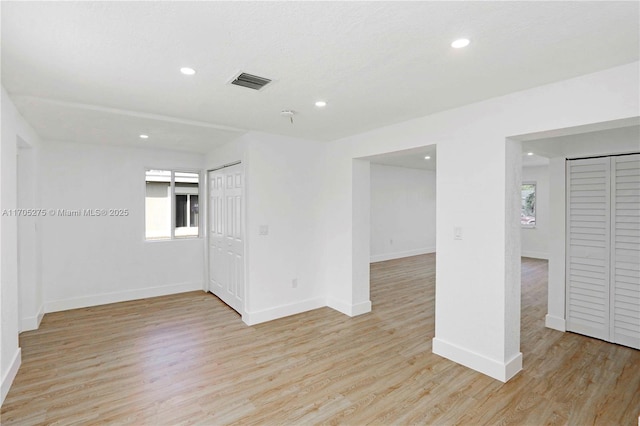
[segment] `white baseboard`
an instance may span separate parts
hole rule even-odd
[[[506,362],[500,362],[437,338],[432,339],[432,349],[433,353],[441,356],[503,382],[506,382],[518,373],[522,368],[522,353],[516,354],[513,358]]]
[[[22,318],[21,323],[21,327],[20,332],[30,331],[38,329],[43,317],[45,313],[45,305],[43,304],[40,308],[36,316]]]
[[[373,255],[370,258],[370,263],[372,263],[401,258],[408,257],[425,254],[433,253],[437,252],[435,247],[431,247],[429,248],[423,248],[410,250],[406,251]]]
[[[6,373],[2,378],[2,381],[0,385],[0,407],[4,401],[17,374],[21,364],[21,348],[18,347],[10,364],[9,368]]]
[[[305,300],[260,311],[254,312],[245,312],[242,316],[242,320],[248,325],[254,325],[281,318],[320,308],[326,306],[325,300],[322,298],[314,298]]]
[[[372,308],[371,301],[366,301],[355,304],[349,304],[336,299],[328,298],[326,306],[351,317],[356,316],[370,312]]]
[[[548,314],[545,317],[545,325],[548,329],[549,328],[564,332],[566,331],[566,322],[564,318],[562,318]]]
[[[75,298],[45,302],[45,312],[47,313],[88,307],[120,302],[142,299],[186,292],[200,290],[204,290],[203,282],[199,281],[188,282],[164,286],[154,287],[93,295]]]
[[[547,252],[530,251],[526,251],[525,250],[521,251],[521,256],[524,257],[540,259],[549,260],[549,256]]]

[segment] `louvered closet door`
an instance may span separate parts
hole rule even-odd
[[[609,268],[610,256],[610,158],[597,158],[595,159],[573,160],[568,162],[567,173],[567,235],[566,272],[566,330],[587,335],[609,341],[610,327],[610,272]]]
[[[612,176],[612,186],[611,267],[611,301],[610,308],[612,312],[610,333],[612,342],[640,349],[640,155],[628,155],[611,158]]]

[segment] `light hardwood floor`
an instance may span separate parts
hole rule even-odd
[[[210,294],[196,292],[46,315],[39,330],[22,334],[23,364],[2,408],[2,425],[69,424],[107,424],[164,425],[187,424],[297,425],[314,424],[450,424],[483,425],[508,424],[637,425],[640,412],[640,351],[569,333],[545,329],[547,262],[524,258],[522,293],[522,348],[525,369],[506,385],[430,353],[434,330],[434,295],[435,255],[424,255],[371,265],[373,312],[353,319],[326,308],[251,327],[245,326],[234,312]]]

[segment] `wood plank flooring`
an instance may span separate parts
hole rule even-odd
[[[425,255],[373,264],[371,268],[373,312],[353,319],[326,308],[251,327],[242,324],[237,314],[209,293],[197,292],[49,314],[44,319],[39,330],[21,334],[23,363],[1,411],[1,425],[83,425],[88,424],[151,425],[197,424],[202,425],[410,424],[521,425],[563,424],[578,425],[637,425],[640,412],[640,351],[569,333],[545,329],[547,261],[523,259],[521,350],[524,355],[524,370],[506,385],[430,353],[434,331],[434,297],[435,255]]]

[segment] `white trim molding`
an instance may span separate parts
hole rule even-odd
[[[4,401],[17,374],[21,364],[21,348],[17,348],[13,358],[7,371],[2,380],[0,387],[0,407]]]
[[[36,316],[22,318],[21,323],[21,327],[20,332],[30,331],[38,329],[43,318],[45,313],[45,306],[43,303],[40,307]]]
[[[372,263],[402,258],[420,255],[425,254],[436,253],[436,247],[430,247],[428,248],[422,248],[399,252],[379,254],[377,255],[371,255],[370,259],[370,263]]]
[[[566,330],[566,322],[564,318],[562,318],[549,314],[548,313],[545,317],[545,327],[563,332],[567,331]]]
[[[435,337],[432,341],[432,353],[443,357],[477,371],[505,383],[518,373],[522,368],[522,353],[518,352],[513,358],[505,362],[494,360],[469,350],[442,340]]]
[[[372,307],[371,301],[366,301],[354,304],[350,304],[333,298],[328,298],[326,306],[351,317],[361,315],[367,313],[371,311]]]
[[[250,326],[285,317],[305,312],[324,307],[326,306],[324,298],[313,298],[285,305],[282,305],[256,312],[245,312],[242,316],[243,322]]]
[[[188,282],[170,285],[109,293],[105,293],[94,295],[75,298],[45,302],[45,312],[47,313],[88,307],[155,297],[181,293],[199,290],[203,291],[203,281]]]
[[[531,251],[522,251],[521,254],[522,257],[525,257],[539,259],[549,260],[549,255],[547,252]]]

